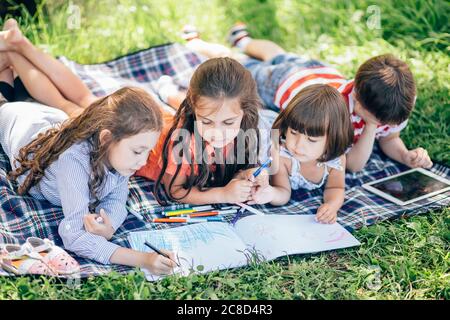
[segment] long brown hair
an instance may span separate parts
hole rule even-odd
[[[94,102],[77,117],[66,121],[58,128],[50,129],[19,150],[19,154],[16,160],[20,165],[14,171],[9,173],[9,177],[14,180],[23,174],[28,174],[22,185],[18,189],[18,194],[23,194],[40,181],[45,173],[45,169],[56,160],[66,150],[74,144],[83,141],[87,141],[91,144],[90,161],[92,172],[89,185],[91,196],[97,201],[97,194],[104,181],[108,150],[111,145],[125,138],[147,131],[162,131],[162,115],[159,105],[142,89],[129,87],[120,89],[113,93]],[[105,129],[109,130],[113,138],[103,144],[99,141],[100,132]]]
[[[240,131],[234,142],[234,152],[228,154],[237,155],[237,145],[236,141],[244,133],[249,132],[248,129],[252,129],[256,136],[244,135],[245,147],[245,162],[239,165],[236,160],[225,162],[224,166],[217,166],[216,172],[211,172],[209,166],[201,156],[199,163],[194,164],[192,160],[193,155],[187,154],[181,148],[179,156],[185,158],[191,164],[190,173],[183,187],[187,190],[186,195],[176,199],[171,192],[174,182],[180,171],[182,163],[178,163],[176,172],[166,190],[171,200],[180,200],[187,196],[195,185],[202,191],[206,188],[226,185],[239,170],[243,170],[251,167],[249,159],[253,156],[252,152],[257,152],[258,130],[258,110],[262,107],[256,88],[256,84],[249,71],[244,68],[239,62],[230,58],[215,58],[206,61],[198,67],[191,78],[186,97],[177,111],[172,125],[166,137],[162,154],[163,166],[155,185],[155,195],[158,195],[158,190],[165,172],[168,165],[170,146],[173,142],[173,151],[181,143],[179,139],[181,135],[177,129],[184,129],[193,135],[194,129],[196,104],[201,96],[214,99],[227,99],[239,98],[241,110],[243,111],[243,117],[241,122]],[[206,144],[202,137],[201,139],[195,139],[196,150],[205,150]],[[197,173],[194,166],[198,166]]]
[[[312,137],[326,136],[326,145],[324,153],[317,161],[325,162],[343,155],[352,142],[353,138],[353,129],[350,119],[350,115],[343,97],[335,88],[324,84],[314,84],[303,89],[294,97],[285,110],[282,111],[273,124],[273,129],[279,129],[281,138],[285,137],[288,127],[292,129]]]

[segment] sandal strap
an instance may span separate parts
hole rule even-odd
[[[23,259],[23,257],[28,257],[33,259],[42,260],[42,258],[39,254],[32,251],[30,249],[25,243],[24,245],[20,246],[20,249],[12,251],[8,251],[7,246],[5,248],[6,254],[2,255],[2,259],[7,260],[16,260]]]
[[[54,242],[48,239],[42,239],[35,237],[30,237],[26,239],[26,244],[30,247],[31,251],[40,252],[46,251],[50,249],[54,246]]]

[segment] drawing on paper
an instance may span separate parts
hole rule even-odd
[[[275,229],[276,228],[272,225],[270,225],[263,223],[256,223],[253,227],[253,232],[259,236],[268,237],[275,241],[278,240],[274,233]]]
[[[339,234],[338,231],[335,231],[329,234],[328,233],[328,238],[330,238],[330,240],[324,241],[328,243],[338,242],[346,238],[346,233],[345,231],[341,231]]]
[[[207,229],[206,224],[197,224],[193,226],[189,226],[189,229],[184,227],[168,229],[163,232],[158,231],[150,232],[138,232],[131,235],[130,240],[134,244],[141,247],[142,251],[149,251],[141,245],[146,241],[148,241],[158,248],[159,248],[171,251],[190,251],[201,245],[206,245],[218,237],[229,237],[221,228],[214,228],[211,223]]]

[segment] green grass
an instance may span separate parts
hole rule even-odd
[[[448,26],[449,2],[442,0],[367,1],[357,0],[351,1],[235,0],[187,1],[167,0],[164,6],[157,0],[143,1],[73,1],[81,10],[81,29],[67,29],[67,1],[55,0],[49,2],[43,11],[35,17],[22,16],[21,25],[30,39],[55,55],[63,55],[83,63],[95,63],[150,46],[170,41],[180,41],[178,33],[182,25],[189,23],[197,25],[204,39],[224,43],[227,30],[236,20],[245,21],[254,37],[262,37],[276,41],[288,50],[333,63],[348,77],[352,77],[360,63],[374,55],[391,52],[407,61],[415,74],[418,87],[417,106],[402,136],[409,147],[421,146],[427,149],[434,160],[450,165],[450,111],[449,102],[450,76],[450,40]],[[244,268],[182,278],[170,277],[156,283],[147,283],[139,271],[125,276],[116,274],[88,279],[76,287],[54,279],[25,277],[17,278],[0,278],[0,299],[269,299],[450,299],[449,253],[450,231],[450,208],[438,212],[382,223],[359,230],[354,234],[362,243],[361,247],[334,252],[285,258]],[[375,12],[368,10],[369,5],[377,5],[381,15],[381,29],[372,29],[367,24]]]

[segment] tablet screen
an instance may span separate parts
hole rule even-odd
[[[377,183],[371,185],[372,187],[392,196],[393,197],[405,202],[443,189],[450,186],[446,183],[433,178],[418,171],[413,171],[413,172],[396,177]]]

